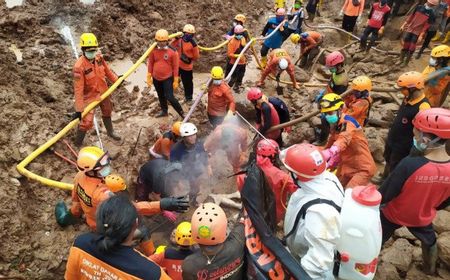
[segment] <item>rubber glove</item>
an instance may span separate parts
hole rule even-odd
[[[153,83],[153,79],[151,73],[147,73],[147,85],[150,89]]]
[[[175,212],[171,211],[162,211],[162,215],[170,221],[173,222],[175,222],[177,218],[177,214]]]
[[[379,29],[378,34],[379,36],[380,34],[380,36],[384,34],[384,26],[383,26]]]
[[[72,119],[71,120],[79,119],[81,122],[82,116],[82,112],[76,112],[72,115]]]
[[[331,169],[329,170],[334,170],[336,168],[340,161],[340,157],[338,153],[334,155],[327,161],[327,168]]]
[[[162,198],[160,201],[160,206],[161,210],[175,211],[178,212],[185,212],[189,207],[189,201],[184,197],[170,197],[168,198]]]
[[[78,220],[67,207],[65,203],[62,200],[55,205],[55,217],[58,224],[63,227],[77,223]]]
[[[179,86],[179,77],[174,77],[173,86],[173,90],[177,90]]]
[[[326,90],[325,89],[321,89],[323,90],[320,90],[318,95],[316,95],[315,99],[314,97],[314,102],[317,103],[319,103],[322,99],[325,94]]]
[[[339,13],[339,17],[343,17],[344,15],[344,13],[342,9],[341,9]]]
[[[324,160],[328,162],[330,159],[339,153],[339,148],[337,146],[333,145],[328,149],[323,150],[322,153]]]

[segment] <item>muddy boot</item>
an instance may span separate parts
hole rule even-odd
[[[179,115],[181,118],[182,119],[184,119],[185,115],[184,117],[184,112],[181,110],[176,110]]]
[[[267,64],[267,56],[263,56],[265,57],[261,57],[261,65],[260,69],[262,70],[263,68],[264,70]]]
[[[74,139],[74,143],[76,147],[81,147],[83,143],[84,137],[85,139],[86,132],[79,129],[78,128],[76,135]]]
[[[421,56],[424,50],[421,48],[417,53],[415,57],[415,59],[420,59]]]
[[[423,270],[426,274],[430,275],[434,275],[436,272],[436,264],[438,256],[438,252],[437,243],[436,243],[430,247],[429,247],[422,242],[422,250],[423,266]]]
[[[449,30],[446,34],[446,35],[443,41],[442,40],[442,44],[445,44],[449,42],[450,40],[450,32]]]
[[[407,67],[410,61],[413,54],[412,52],[407,52],[405,59],[402,65],[402,67]]]
[[[437,31],[436,35],[430,40],[433,42],[435,42],[441,39],[442,33],[439,31]]]
[[[164,111],[162,111],[157,115],[155,116],[156,118],[167,117],[168,115],[168,113]]]
[[[116,134],[115,133],[113,128],[112,123],[111,117],[102,117],[103,121],[104,124],[107,131],[107,135],[113,139],[113,140],[120,141],[121,139],[121,137]]]
[[[404,61],[407,51],[408,52],[407,50],[403,50],[402,48],[400,55],[399,62],[396,63],[396,65],[401,65]]]

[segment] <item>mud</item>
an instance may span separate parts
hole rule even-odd
[[[75,61],[73,47],[63,29],[69,27],[76,47],[81,33],[90,31],[97,34],[104,57],[118,74],[123,74],[134,61],[147,49],[156,30],[163,27],[172,32],[179,31],[186,22],[196,25],[198,43],[203,46],[213,46],[223,41],[222,35],[226,32],[235,13],[242,12],[248,16],[247,25],[254,35],[260,34],[271,1],[241,1],[237,8],[234,1],[139,1],[135,0],[77,1],[42,0],[10,1],[0,4],[0,11],[3,16],[0,20],[0,104],[2,115],[0,119],[0,164],[2,169],[0,180],[0,276],[19,276],[25,279],[62,279],[69,248],[75,236],[88,230],[87,226],[80,224],[63,229],[56,224],[53,213],[55,204],[59,199],[70,203],[70,193],[44,186],[21,176],[15,169],[16,164],[54,135],[70,121],[68,113],[74,112],[71,69]],[[113,94],[114,107],[113,122],[116,130],[124,138],[119,144],[107,138],[103,126],[101,132],[102,142],[113,158],[113,169],[124,177],[133,191],[138,169],[148,158],[147,149],[167,127],[167,124],[179,119],[172,109],[167,119],[153,119],[159,108],[154,88],[148,89],[145,84],[146,66],[142,65],[128,78],[126,83]],[[395,57],[372,52],[367,56],[356,53],[356,45],[346,49],[351,78],[366,73],[382,82],[392,82],[405,70],[392,66]],[[52,152],[45,152],[27,167],[34,172],[52,179],[71,182],[76,170],[73,166],[55,156]],[[206,200],[209,193],[230,193],[235,191],[234,178],[227,178],[232,170],[219,154],[213,158],[213,175],[202,188],[200,198]],[[315,109],[311,102],[320,87],[304,87],[299,91],[293,91],[289,86],[285,86],[283,98],[291,106],[294,116],[301,116]],[[203,53],[194,70],[196,94],[207,78],[209,69],[214,65],[225,66],[224,49],[209,53]],[[260,74],[253,58],[248,67],[242,92],[236,95],[238,110],[251,119],[253,113],[245,98],[245,89],[254,86]],[[293,132],[285,138],[291,144],[313,139],[313,119],[295,127]],[[156,245],[167,242],[166,235],[174,226],[157,216],[146,221],[155,230],[154,237]],[[381,163],[380,151],[383,147],[387,129],[367,128],[375,159]],[[395,19],[391,28],[387,28],[385,38],[380,47],[386,50],[399,50],[400,46],[395,37],[402,20]],[[390,122],[392,116],[385,113],[386,106],[393,106],[392,99],[380,93],[375,101],[373,116]],[[331,50],[341,48],[349,42],[346,36],[332,30],[323,30],[326,36],[325,47]],[[205,114],[205,97],[191,119],[199,126],[201,137],[205,137],[211,130]],[[333,5],[317,18],[314,24],[336,24],[334,11],[339,9],[339,1],[324,1],[326,5]],[[421,71],[425,67],[427,59],[426,54],[422,60],[413,60],[408,69]],[[308,83],[321,83],[320,78],[324,78],[323,71],[315,71]],[[67,156],[72,157],[66,146],[60,141],[53,148]],[[265,93],[276,96],[275,83],[266,81]],[[296,59],[299,51],[288,40],[284,45]],[[96,144],[97,138],[93,130],[85,139],[85,144]],[[410,265],[411,269],[419,262],[414,259]],[[71,142],[72,132],[65,139]],[[184,99],[180,90],[177,98]],[[23,5],[11,6],[20,1]],[[135,153],[131,154],[137,142]],[[183,104],[185,111],[190,108]],[[179,218],[189,217],[188,213]],[[236,212],[226,210],[231,215]],[[446,271],[442,263],[441,270]]]

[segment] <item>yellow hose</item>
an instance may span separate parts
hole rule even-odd
[[[199,45],[198,46],[199,49],[203,51],[213,51],[221,48],[226,45],[227,45],[231,38],[235,37],[233,35],[230,39],[226,40],[218,45],[214,47],[203,47]]]
[[[37,157],[67,134],[67,133],[79,123],[79,119],[75,119],[68,124],[56,135],[49,140],[44,144],[39,147],[18,164],[16,167],[19,173],[30,179],[35,180],[43,184],[48,186],[66,190],[73,190],[73,184],[65,183],[40,176],[26,169],[26,166],[30,163]],[[112,94],[122,82],[124,80],[135,71],[140,64],[145,61],[148,56],[153,50],[156,46],[156,43],[153,43],[149,48],[129,70],[121,77],[105,92],[101,96],[101,100],[90,103],[85,109],[82,114],[82,118],[87,114],[93,109],[102,101]],[[177,32],[179,33],[172,34],[168,37],[173,38],[182,35],[182,32]]]

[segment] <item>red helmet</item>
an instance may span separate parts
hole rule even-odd
[[[236,25],[234,28],[234,33],[237,34],[241,34],[245,31],[243,26],[241,25]]]
[[[417,114],[413,120],[413,124],[415,128],[425,133],[429,133],[437,136],[442,139],[450,139],[450,110],[442,108],[431,108],[426,110],[421,111]]]
[[[345,59],[341,52],[337,51],[334,51],[326,56],[326,65],[327,67],[331,67],[343,62],[344,62]]]
[[[250,101],[255,101],[260,99],[263,95],[262,91],[258,88],[250,88],[248,92],[247,93],[247,99]]]
[[[294,145],[280,152],[280,158],[283,163],[288,170],[296,174],[299,180],[303,181],[307,181],[323,173],[326,169],[326,163],[320,150],[315,146],[311,144],[304,143]]]
[[[279,146],[277,142],[271,139],[263,139],[258,142],[256,151],[257,155],[259,155],[269,157],[274,156],[279,153]]]

